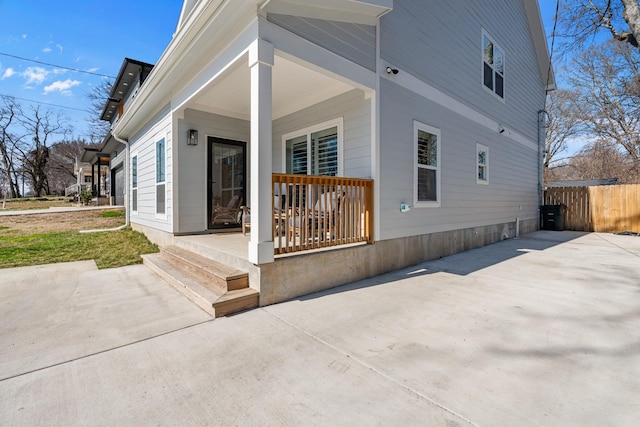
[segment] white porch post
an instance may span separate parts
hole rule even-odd
[[[274,261],[274,243],[272,237],[272,136],[272,69],[274,62],[274,49],[272,44],[259,38],[252,45],[249,51],[249,66],[251,70],[251,119],[250,136],[251,152],[250,156],[251,178],[251,234],[248,253],[249,261],[255,264],[269,263]]]

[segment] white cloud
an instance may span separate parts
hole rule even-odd
[[[53,50],[49,47],[46,47],[42,49],[42,52],[47,53],[51,52]]]
[[[58,48],[60,52],[61,54],[63,50],[63,46],[59,44],[56,44],[56,48]]]
[[[71,93],[70,88],[80,85],[81,81],[68,79],[65,81],[57,81],[49,85],[44,88],[44,93],[47,94],[53,92],[60,92],[61,94],[70,95]]]
[[[29,67],[21,74],[26,80],[26,85],[37,84],[42,84],[49,72],[43,68],[39,67]]]
[[[2,74],[2,77],[0,77],[0,80],[5,80],[3,79],[9,78],[16,74],[15,70],[12,68],[6,68]]]
[[[27,34],[22,34],[21,38],[22,36],[22,39],[26,39],[27,38]]]

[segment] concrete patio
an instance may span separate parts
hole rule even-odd
[[[142,266],[99,271],[89,262],[0,270],[0,425],[421,425],[425,426],[488,425],[636,426],[640,417],[640,237],[593,233],[543,231],[279,304],[213,320]]]

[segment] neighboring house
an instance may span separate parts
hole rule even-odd
[[[65,196],[74,196],[79,194],[83,190],[90,189],[92,182],[92,168],[90,163],[82,161],[76,157],[74,165],[74,174],[76,178],[76,182],[65,189]]]
[[[238,204],[251,206],[251,226],[244,261],[226,255],[223,261],[250,271],[251,286],[260,291],[260,304],[267,304],[515,236],[538,229],[543,147],[542,117],[546,92],[554,87],[543,26],[536,0],[329,0],[185,0],[173,39],[146,79],[139,78],[141,66],[124,74],[144,85],[128,84],[129,93],[109,100],[113,140],[125,143],[115,157],[126,164],[128,207],[131,225],[162,245],[174,244],[183,235],[205,233],[237,225]],[[224,241],[226,235],[215,235],[215,242]],[[336,250],[312,250],[325,245]]]

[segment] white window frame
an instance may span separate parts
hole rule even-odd
[[[167,145],[168,140],[166,135],[159,138],[154,138],[154,179],[155,183],[154,188],[154,195],[155,217],[159,219],[166,219],[167,217],[168,204],[167,197]],[[158,143],[163,140],[164,151],[163,155],[164,163],[164,181],[159,182],[157,174],[158,174],[158,168],[157,161],[158,157],[157,152]],[[158,210],[158,199],[157,201],[158,188],[156,188],[161,185],[164,185],[164,213],[159,213]]]
[[[312,170],[312,166],[310,161],[311,157],[311,134],[328,129],[333,127],[337,127],[337,134],[338,144],[337,148],[338,166],[337,176],[343,176],[344,172],[343,167],[343,117],[339,117],[339,118],[324,122],[299,130],[282,135],[282,156],[281,169],[282,173],[287,173],[286,168],[287,159],[286,156],[286,144],[288,140],[307,135],[307,154],[308,158],[307,167],[307,175],[311,175]]]
[[[414,207],[419,208],[432,208],[441,206],[441,200],[442,196],[441,191],[441,176],[442,162],[441,151],[442,141],[440,129],[434,127],[414,120],[413,133],[414,144],[413,146],[414,170],[413,185]],[[418,132],[420,131],[427,132],[437,137],[437,157],[436,166],[421,165],[418,161]],[[436,171],[436,201],[418,201],[418,170],[421,168],[428,169]]]
[[[131,166],[130,164],[131,170],[131,213],[137,216],[139,207],[138,204],[139,196],[138,198],[139,188],[139,157],[137,151],[131,154]],[[134,186],[133,174],[134,170],[133,163],[134,165],[134,158],[136,165],[135,169],[136,175],[136,181]],[[136,200],[134,204],[134,196]],[[136,209],[134,211],[134,205]]]
[[[504,102],[506,95],[506,55],[504,49],[500,45],[496,43],[494,38],[492,37],[483,29],[481,36],[480,52],[481,56],[481,84],[484,89],[500,100]],[[496,72],[493,65],[491,65],[492,73],[492,82],[493,90],[484,84],[484,67],[485,63],[484,48],[484,42],[485,36],[490,41],[495,49],[499,50],[502,55],[503,66],[502,79],[503,77],[502,90],[502,97],[496,93],[495,74]]]
[[[476,184],[489,185],[489,151],[488,147],[478,143],[476,143],[476,169],[475,167],[476,175]],[[480,152],[485,152],[485,162],[483,165],[479,160],[479,156]],[[484,179],[479,178],[479,171],[482,166],[485,170]]]

